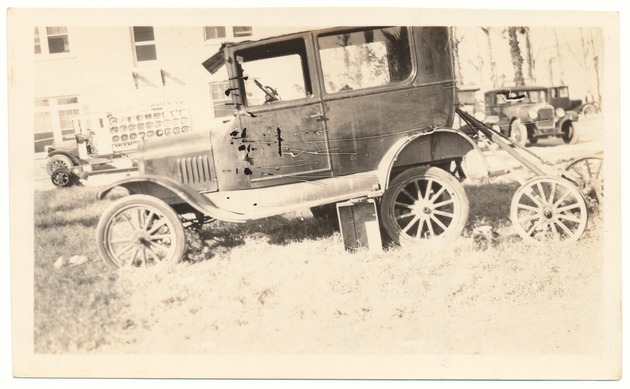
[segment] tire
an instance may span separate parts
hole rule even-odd
[[[516,144],[523,146],[527,145],[528,138],[528,134],[527,127],[517,119],[510,125],[510,133],[509,138]]]
[[[538,176],[523,184],[516,192],[511,203],[510,217],[514,228],[524,241],[529,244],[540,244],[569,245],[574,243],[582,236],[588,221],[588,213],[585,200],[579,189],[571,182],[563,178],[543,176]]]
[[[52,156],[48,158],[46,165],[46,169],[49,176],[51,176],[54,171],[61,169],[65,169],[70,170],[74,165],[71,159],[64,155],[57,154]]]
[[[582,109],[582,113],[585,118],[587,118],[591,117],[595,115],[600,112],[599,111],[598,109],[595,105],[591,104],[586,104]]]
[[[562,137],[564,141],[565,144],[569,144],[572,145],[577,143],[578,139],[578,134],[575,128],[573,127],[572,122],[567,122],[562,125],[562,133],[563,133]]]
[[[467,221],[469,209],[468,199],[463,187],[456,178],[447,172],[437,167],[416,167],[407,170],[395,177],[381,199],[380,208],[382,227],[396,244],[420,244],[428,240],[435,241],[451,240],[461,235]]]
[[[183,257],[186,245],[186,240],[183,226],[176,212],[162,200],[146,195],[131,195],[122,198],[111,204],[101,216],[97,228],[97,247],[100,255],[107,264],[115,268],[128,267],[166,267],[180,262]]]
[[[73,186],[79,182],[79,178],[74,174],[65,168],[61,168],[53,171],[50,177],[53,185],[58,188],[63,188]]]

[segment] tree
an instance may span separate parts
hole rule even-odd
[[[463,84],[463,78],[460,58],[459,51],[459,44],[462,42],[463,38],[458,38],[456,32],[456,27],[450,27],[450,34],[449,34],[451,42],[452,50],[452,55],[453,67],[455,71],[455,76],[457,84]]]
[[[507,32],[510,51],[512,62],[514,69],[514,79],[515,85],[520,86],[525,85],[522,69],[523,65],[523,58],[521,54],[518,37],[518,32],[524,28],[522,27],[510,27],[503,32]]]
[[[485,33],[487,41],[487,48],[488,56],[490,67],[490,71],[493,88],[497,88],[498,87],[496,71],[496,65],[493,54],[491,37],[490,34],[490,27],[481,27],[481,30]]]

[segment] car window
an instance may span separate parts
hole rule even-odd
[[[560,88],[559,91],[559,97],[563,98],[567,98],[569,97],[569,93],[568,88]]]
[[[547,101],[547,97],[546,91],[530,91],[528,94],[529,98],[529,102],[534,103],[542,103]]]
[[[300,99],[312,96],[312,91],[306,56],[306,51],[303,40],[299,39],[294,41],[280,42],[283,44],[271,44],[237,52],[236,58],[239,65],[239,70],[243,80],[244,99],[246,106],[254,106],[266,104],[274,104],[279,102]]]
[[[318,42],[325,91],[330,94],[344,91],[361,89],[386,85],[404,80],[409,77],[412,68],[408,34],[407,29],[403,27],[393,27],[391,28],[377,28],[319,37]]]

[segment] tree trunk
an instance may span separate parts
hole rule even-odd
[[[522,69],[523,61],[519,45],[517,33],[517,27],[508,27],[508,35],[512,62],[514,69],[514,81],[516,86],[521,86],[525,85]]]
[[[559,66],[560,80],[560,85],[564,85],[564,72],[562,62],[562,58],[561,49],[559,44],[558,33],[556,29],[554,29],[555,40],[557,53],[557,61]]]
[[[455,27],[450,27],[450,36],[452,49],[452,53],[453,57],[452,60],[453,64],[452,64],[455,71],[455,75],[456,81],[458,85],[463,85],[463,78],[461,64],[459,54],[459,45],[462,39],[458,39],[456,35],[456,31]]]
[[[490,35],[490,27],[481,28],[484,33],[485,33],[487,41],[487,46],[488,58],[490,66],[490,71],[493,88],[497,88],[498,87],[496,71],[496,65],[494,61],[491,38]]]
[[[530,31],[528,27],[523,28],[523,33],[525,37],[525,42],[527,58],[528,68],[528,77],[531,83],[536,84],[535,71],[535,61],[532,54],[532,50],[530,36]]]

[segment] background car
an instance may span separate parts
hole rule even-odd
[[[484,94],[487,122],[499,125],[501,133],[509,137],[516,143],[524,146],[528,142],[534,145],[540,138],[553,137],[561,137],[567,145],[577,143],[577,133],[573,125],[574,121],[578,120],[578,114],[573,111],[567,111],[561,107],[555,108],[549,101],[548,87],[530,86],[490,90]]]

